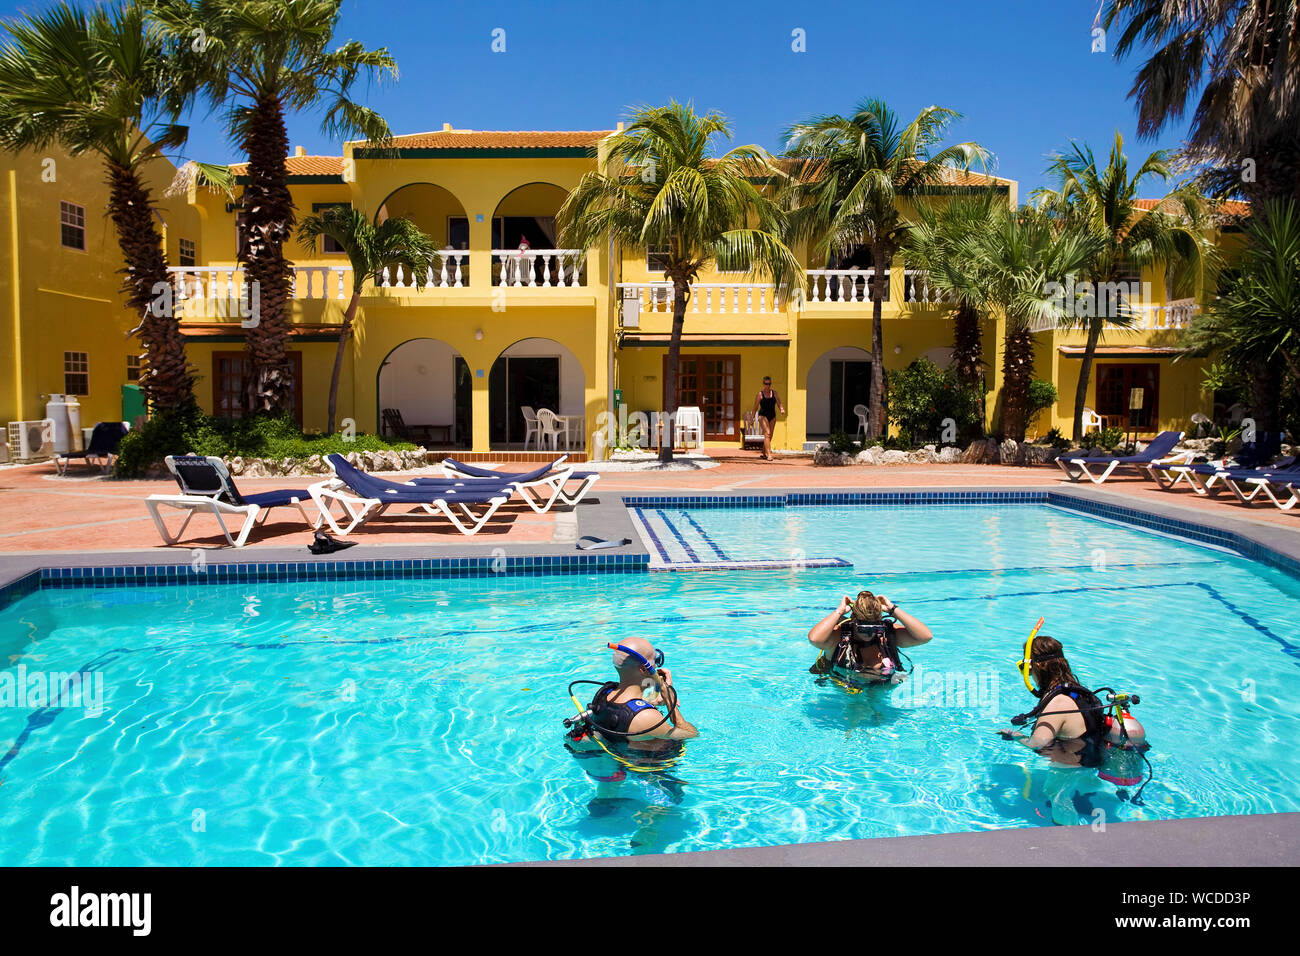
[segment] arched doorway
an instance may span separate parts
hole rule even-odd
[[[840,429],[851,436],[858,431],[859,421],[853,410],[856,405],[868,405],[870,400],[871,352],[858,347],[842,346],[828,351],[816,359],[809,370],[806,387],[806,434],[809,439],[823,439]]]
[[[431,238],[435,247],[441,250],[441,267],[434,270],[434,285],[467,286],[469,282],[469,221],[462,204],[451,192],[440,186],[429,183],[412,183],[395,190],[379,206],[375,218],[377,224],[396,217],[409,219]]]
[[[464,358],[450,345],[440,340],[420,338],[407,341],[393,349],[381,364],[377,379],[380,434],[393,435],[395,417],[386,410],[396,410],[409,433],[403,437],[426,445],[469,449],[472,444],[472,382],[470,369]]]
[[[489,440],[491,449],[522,449],[526,438],[526,425],[522,408],[540,409],[545,408],[571,419],[570,440],[572,447],[580,447],[585,441],[586,376],[580,362],[568,348],[555,340],[540,338],[528,338],[515,343],[501,353],[494,362],[489,376]],[[536,443],[530,443],[529,449],[536,448]]]
[[[566,190],[552,183],[537,182],[518,186],[502,197],[493,213],[493,285],[522,286],[573,286],[585,284],[585,268],[583,251],[558,249],[556,216],[568,195]]]

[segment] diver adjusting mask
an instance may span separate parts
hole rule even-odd
[[[635,650],[621,643],[608,643],[607,647],[612,650],[621,651],[640,663],[641,669],[651,675],[655,675],[658,669],[663,667],[665,658],[662,650],[657,648],[655,650],[653,663]]]

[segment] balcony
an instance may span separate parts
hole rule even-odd
[[[782,312],[784,308],[773,286],[759,283],[692,283],[686,314],[735,315],[743,314],[774,315]],[[618,284],[619,294],[623,304],[625,326],[632,327],[626,320],[630,315],[642,313],[672,315],[675,296],[672,282],[661,280]]]
[[[491,253],[494,265],[494,285],[499,287],[558,288],[582,287],[586,285],[586,254],[580,249],[493,249]]]
[[[805,300],[806,304],[843,306],[870,305],[877,274],[873,268],[852,268],[848,269],[820,269],[807,271],[808,281]],[[911,306],[940,307],[948,304],[949,296],[937,289],[928,285],[922,272],[918,270],[903,270],[903,304]],[[890,271],[886,269],[881,280],[885,286],[884,302],[891,302]]]

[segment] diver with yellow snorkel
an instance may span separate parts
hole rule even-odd
[[[1099,769],[1099,776],[1115,784],[1130,785],[1141,782],[1141,775],[1134,777],[1131,756],[1137,754],[1150,767],[1143,752],[1147,749],[1145,728],[1128,710],[1141,701],[1136,694],[1118,693],[1108,686],[1089,691],[1075,676],[1058,640],[1038,633],[1045,621],[1040,618],[1024,645],[1024,654],[1017,667],[1029,692],[1038,698],[1036,707],[1011,719],[1016,728],[1033,721],[1033,730],[1028,734],[1011,728],[999,731],[1005,739],[1014,740],[1063,764]],[[1142,789],[1150,782],[1150,775],[1131,801],[1140,805]],[[1106,692],[1105,703],[1098,695]]]

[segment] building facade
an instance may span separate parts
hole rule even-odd
[[[482,454],[536,447],[524,409],[550,409],[575,450],[591,450],[595,432],[611,437],[608,420],[661,410],[673,301],[652,251],[558,248],[555,215],[584,172],[600,168],[603,140],[615,130],[479,132],[445,128],[397,138],[384,153],[349,142],[338,156],[289,156],[290,186],[300,215],[344,203],[380,221],[393,215],[412,219],[443,251],[420,285],[398,270],[362,287],[354,337],[345,355],[338,400],[339,425],[370,433],[390,431],[398,420],[433,446]],[[105,214],[103,176],[91,160],[57,157],[62,181],[41,183],[41,157],[9,157],[5,190],[8,257],[0,283],[6,332],[0,338],[0,364],[14,373],[0,409],[10,420],[42,417],[44,394],[81,393],[84,422],[117,417],[132,363],[131,320],[117,291],[120,257]],[[785,406],[773,445],[789,450],[859,426],[854,407],[868,400],[872,304],[867,293],[876,271],[850,259],[834,270],[810,261],[803,295],[778,298],[772,288],[743,274],[702,273],[687,308],[677,403],[701,407],[705,447],[735,447],[763,378],[769,375]],[[229,196],[194,185],[161,208],[175,291],[202,407],[212,414],[239,415],[248,367],[240,324],[248,305],[238,258],[238,208]],[[1134,328],[1107,330],[1097,356],[1086,404],[1111,420],[1125,419],[1132,388],[1144,388],[1140,432],[1188,427],[1192,413],[1213,414],[1212,397],[1201,390],[1205,359],[1178,357],[1177,338],[1205,294],[1197,277],[1175,280],[1150,270],[1132,277],[1145,292]],[[323,430],[338,332],[355,280],[344,253],[319,242],[314,248],[285,247],[296,266],[290,350],[297,381],[295,414],[307,430]],[[943,366],[952,352],[951,310],[899,257],[883,272],[885,365],[893,371],[924,355]],[[1030,430],[1070,429],[1084,332],[1046,329],[1036,336],[1036,377],[1054,382],[1061,397]],[[986,416],[993,421],[1001,382],[1002,321],[990,318],[983,327],[988,390]],[[1017,183],[989,176],[954,174],[953,185],[988,187],[1017,202]],[[156,176],[159,192],[175,171],[163,161]]]

